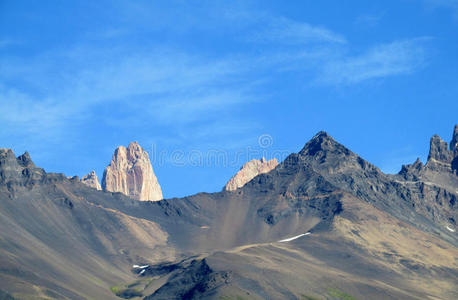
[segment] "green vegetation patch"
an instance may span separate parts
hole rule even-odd
[[[344,292],[339,290],[340,289],[333,288],[329,288],[328,290],[328,294],[333,297],[340,300],[357,300],[354,297]]]
[[[122,289],[124,289],[123,287],[119,286],[114,286],[109,289],[115,294],[119,293]]]
[[[121,298],[128,299],[136,297],[142,297],[143,295],[141,290],[137,288],[131,288],[124,286],[114,286],[109,289],[116,295],[116,296]]]
[[[112,293],[121,298],[128,299],[134,298],[137,297],[144,297],[143,292],[153,280],[154,279],[148,278],[143,278],[130,283],[123,283],[119,285],[113,286],[110,289]]]

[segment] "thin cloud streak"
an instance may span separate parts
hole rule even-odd
[[[269,42],[282,43],[288,45],[318,43],[338,43],[343,44],[347,42],[345,38],[341,35],[333,32],[323,27],[313,26],[304,22],[299,22],[289,19],[281,17],[271,17],[269,21],[267,21],[266,30],[259,32],[254,36],[253,40],[259,42]]]
[[[357,56],[344,57],[344,58],[327,62],[324,66],[318,78],[318,82],[322,84],[335,85],[346,85],[355,84],[372,79],[412,73],[425,65],[426,61],[426,50],[422,43],[430,38],[418,38],[416,39],[397,41],[387,44],[379,45],[368,50],[367,52]]]
[[[39,56],[40,63],[29,63],[21,64],[17,61],[0,61],[1,65],[5,71],[0,77],[4,80],[14,78],[30,81],[31,91],[21,90],[0,85],[0,97],[8,106],[3,105],[0,109],[1,114],[0,119],[7,124],[11,131],[20,128],[24,132],[48,136],[62,132],[91,116],[90,111],[97,105],[124,105],[137,106],[141,112],[138,117],[142,120],[152,119],[155,124],[182,126],[201,120],[215,118],[215,113],[258,100],[248,83],[251,71],[247,66],[256,70],[268,69],[273,67],[279,72],[288,72],[304,68],[312,73],[317,83],[324,85],[348,85],[355,84],[371,79],[410,73],[416,71],[425,64],[425,49],[423,43],[427,38],[420,38],[379,45],[358,56],[340,57],[336,58],[332,47],[323,45],[319,52],[315,49],[308,53],[303,51],[231,58],[224,58],[212,61],[170,51],[158,51],[146,54],[140,53],[126,57],[108,52],[108,57],[97,63],[104,51],[100,48],[93,51],[82,47],[65,54],[45,55],[46,60]],[[68,70],[54,72],[52,59],[61,56],[77,65],[75,73]],[[37,86],[47,87],[41,90],[38,97],[34,93]],[[88,60],[92,63],[78,67],[79,63]],[[168,57],[162,52],[169,52]],[[48,73],[54,74],[50,79]]]
[[[233,83],[233,77],[242,78],[243,68],[232,61],[221,60],[217,61],[207,61],[182,54],[165,56],[148,54],[125,57],[114,56],[102,63],[79,69],[74,74],[69,73],[57,77],[53,85],[45,79],[53,63],[42,59],[40,64],[30,64],[30,73],[27,64],[15,66],[4,61],[0,63],[12,72],[2,74],[3,80],[22,77],[30,80],[33,87],[29,91],[0,86],[0,98],[3,103],[10,103],[0,107],[0,119],[8,125],[9,130],[14,131],[20,128],[23,133],[45,135],[56,134],[67,131],[69,126],[73,126],[91,116],[90,112],[95,106],[112,104],[128,107],[132,102],[140,108],[138,116],[144,120],[152,118],[157,123],[173,123],[185,124],[198,119],[210,111],[228,110],[232,106],[241,104],[248,100],[240,86]],[[34,87],[40,85],[44,87],[37,96],[33,94]],[[73,52],[73,61],[84,60]],[[76,53],[86,53],[85,56],[98,55],[80,50]],[[149,110],[151,114],[144,114],[145,110]],[[41,64],[49,67],[40,68]]]

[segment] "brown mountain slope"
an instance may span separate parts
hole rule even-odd
[[[136,201],[121,194],[98,191],[58,174],[48,174],[33,165],[28,155],[17,157],[7,151],[0,152],[0,224],[7,229],[0,232],[1,252],[0,274],[5,280],[0,288],[16,296],[51,294],[69,298],[88,297],[102,299],[115,297],[109,288],[123,281],[112,291],[123,296],[143,295],[153,299],[201,298],[229,299],[233,297],[283,299],[350,299],[354,298],[441,299],[456,299],[458,238],[453,230],[458,214],[454,186],[457,179],[452,168],[434,170],[439,176],[434,177],[388,175],[337,142],[323,131],[311,139],[300,152],[291,155],[271,172],[259,175],[237,190],[210,194],[202,193],[185,198],[156,201]],[[307,233],[311,233],[289,242],[279,243],[280,240]],[[144,263],[149,267],[132,269],[132,265]]]

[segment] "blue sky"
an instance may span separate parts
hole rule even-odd
[[[183,196],[202,191],[218,191],[246,160],[263,156],[284,158],[287,153],[296,152],[318,131],[325,130],[340,142],[387,172],[397,172],[402,164],[411,163],[419,156],[425,162],[430,137],[436,132],[449,142],[454,124],[458,123],[458,0],[344,1],[73,1],[14,1],[0,0],[0,148],[13,148],[17,156],[27,149],[36,163],[49,171],[81,176],[95,169],[100,178],[116,147],[136,140],[149,152],[165,197]]]

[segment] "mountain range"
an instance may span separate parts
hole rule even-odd
[[[418,160],[412,164],[403,166],[398,174],[385,174],[378,168],[336,141],[327,132],[319,132],[297,153],[293,153],[280,163],[272,162],[268,169],[256,167],[256,174],[241,170],[247,180],[216,193],[201,193],[184,198],[162,199],[160,187],[144,152],[137,143],[117,149],[104,175],[100,190],[95,173],[83,178],[68,178],[63,174],[47,173],[33,163],[28,152],[18,157],[9,149],[0,149],[0,297],[18,299],[362,299],[458,299],[458,240],[456,231],[458,186],[458,126],[454,127],[450,145],[437,136],[431,138],[428,159],[424,165]],[[268,162],[263,159],[251,164],[258,166]]]

